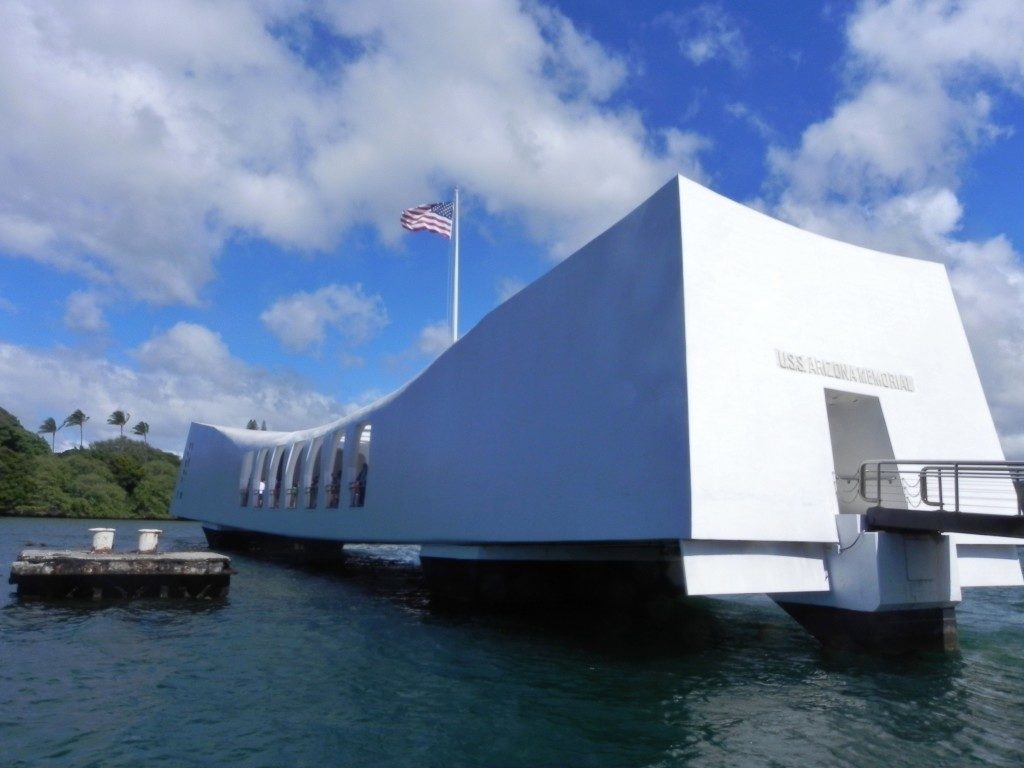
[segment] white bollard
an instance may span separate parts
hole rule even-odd
[[[162,530],[158,529],[139,529],[139,540],[138,551],[141,553],[155,553],[158,545],[158,538]]]
[[[92,546],[92,551],[95,553],[110,552],[113,547],[114,534],[116,529],[110,528],[90,528],[89,531],[93,533]]]

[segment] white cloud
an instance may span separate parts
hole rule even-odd
[[[351,286],[332,284],[321,288],[313,293],[299,292],[279,299],[259,316],[266,327],[288,350],[298,352],[322,345],[328,327],[336,328],[349,344],[357,345],[365,342],[389,322],[381,296],[366,296],[360,284]]]
[[[151,338],[138,347],[133,353],[143,370],[157,370],[180,376],[187,376],[197,369],[201,370],[205,379],[229,387],[246,375],[247,366],[233,356],[219,334],[201,325],[185,322],[179,322],[167,331]]]
[[[328,248],[354,223],[375,223],[388,238],[398,238],[393,216],[400,206],[436,195],[438,187],[456,179],[489,210],[523,215],[530,231],[560,253],[567,253],[680,170],[699,176],[695,155],[702,145],[690,134],[652,132],[635,111],[608,104],[629,69],[553,8],[510,0],[386,3],[357,0],[285,3],[261,0],[215,4],[192,0],[126,5],[109,0],[68,4],[38,0],[9,0],[0,7],[0,248],[87,276],[90,281],[120,285],[132,296],[159,303],[197,301],[224,240],[239,231],[298,249]],[[312,61],[301,54],[312,33],[320,44],[333,39],[336,49]]]
[[[838,193],[847,198],[881,196],[930,186],[955,184],[960,165],[971,150],[1002,135],[1005,129],[993,121],[991,87],[1024,93],[1024,17],[1016,0],[980,0],[964,4],[933,0],[864,1],[850,19],[847,31],[849,96],[838,103],[830,117],[807,128],[797,149],[774,148],[769,158],[776,173],[789,184],[788,196],[799,199],[823,198]]]
[[[929,187],[905,195],[893,197],[879,204],[876,214],[888,230],[896,230],[906,222],[912,222],[917,230],[929,241],[951,234],[959,227],[963,209],[955,193],[950,189]]]
[[[760,114],[747,105],[741,102],[733,102],[725,105],[725,110],[727,114],[745,123],[749,126],[761,137],[765,139],[773,139],[777,133]]]
[[[36,222],[24,216],[10,213],[0,213],[0,247],[13,253],[18,254],[38,253],[44,251],[54,237],[52,229],[44,224]]]
[[[914,189],[927,185],[953,183],[961,161],[969,150],[999,131],[990,121],[991,102],[982,92],[967,98],[956,98],[939,82],[895,82],[876,78],[865,84],[852,99],[838,105],[830,118],[807,128],[795,153],[775,148],[768,156],[774,171],[787,179],[792,197],[818,197],[837,193],[849,197],[886,194],[893,189]]]
[[[431,362],[451,346],[451,329],[448,321],[437,321],[428,324],[421,329],[409,346],[398,352],[386,355],[382,359],[384,364],[395,374],[408,375],[425,362]]]
[[[416,343],[416,350],[421,355],[433,358],[445,351],[452,343],[452,334],[450,326],[445,322],[437,322],[424,327],[421,331]]]
[[[999,236],[983,242],[949,241],[946,251],[956,297],[971,340],[980,374],[1007,452],[1020,459],[1024,459],[1024,324],[1024,267],[1021,253],[1015,250],[1005,237]]]
[[[498,282],[496,287],[498,296],[499,303],[503,302],[510,298],[524,288],[526,284],[523,280],[513,277],[503,277]]]
[[[0,296],[0,311],[9,314],[18,314],[19,310],[18,306],[13,302],[5,297]]]
[[[937,0],[863,1],[848,22],[848,95],[839,101],[829,117],[806,128],[796,148],[773,147],[768,154],[775,188],[782,190],[772,202],[776,214],[808,229],[877,248],[946,262],[987,395],[1008,455],[1024,456],[1024,291],[1024,258],[1004,236],[973,242],[958,237],[964,207],[957,194],[963,164],[974,150],[1008,133],[994,118],[994,94],[1011,99],[1024,95],[1024,15],[1016,0],[977,0],[968,4]]]
[[[49,415],[60,421],[78,407],[92,417],[85,429],[86,442],[114,437],[118,429],[105,424],[106,417],[117,407],[132,412],[133,421],[143,420],[151,424],[150,444],[180,453],[191,421],[243,427],[250,418],[267,421],[269,429],[284,430],[306,428],[330,421],[356,409],[357,404],[343,404],[328,395],[312,391],[303,381],[253,368],[232,355],[219,335],[202,326],[181,322],[166,332],[153,337],[135,351],[138,366],[118,364],[70,349],[41,350],[0,343],[0,403],[17,405],[17,414],[25,425],[38,424]]]
[[[600,102],[607,99],[622,85],[628,73],[625,63],[619,58],[609,54],[595,41],[575,28],[572,22],[565,16],[557,11],[537,4],[532,9],[542,35],[547,43],[545,53],[554,63],[552,70],[555,74],[564,94],[571,96],[581,94]]]
[[[1024,20],[1018,0],[974,0],[954,3],[947,0],[897,0],[882,2],[866,2],[852,20],[847,33],[851,46],[872,72],[901,79],[931,80],[937,76],[947,81],[962,78],[964,65],[977,68],[998,77],[1019,91],[1024,85]]]
[[[705,3],[680,12],[670,12],[660,15],[657,21],[668,25],[677,33],[679,50],[691,63],[699,66],[719,58],[737,69],[745,68],[749,60],[749,51],[741,30],[720,4]]]
[[[75,291],[68,296],[64,318],[65,325],[74,330],[90,332],[96,332],[104,330],[107,326],[103,315],[102,298],[94,292],[88,291]]]

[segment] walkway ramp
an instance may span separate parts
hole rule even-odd
[[[907,460],[864,461],[859,470],[859,494],[871,505],[866,512],[867,529],[897,532],[961,533],[1024,539],[1024,462]]]

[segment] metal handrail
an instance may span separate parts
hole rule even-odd
[[[1024,515],[1024,462],[976,460],[953,461],[937,460],[868,460],[860,465],[858,493],[865,501],[881,505],[883,501],[883,480],[889,485],[900,479],[900,495],[906,491],[904,477],[911,476],[916,478],[917,495],[921,504],[937,508],[941,511],[964,512],[969,507],[1004,507],[1013,501],[1018,514]],[[1011,483],[1016,498],[1012,499],[1006,492],[1006,482]],[[952,500],[947,498],[946,487],[952,483]],[[931,491],[933,487],[937,489],[937,499]]]

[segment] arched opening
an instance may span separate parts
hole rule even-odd
[[[353,479],[349,484],[350,500],[350,507],[364,507],[368,484],[369,461],[370,455],[370,445],[372,433],[372,426],[367,423],[359,426],[356,431],[354,443],[356,450],[352,451],[349,465],[350,475]]]
[[[834,463],[834,471],[839,511],[848,514],[865,514],[869,504],[859,493],[861,479],[859,474],[861,462],[871,459],[894,459],[894,452],[879,397],[829,389],[825,388],[825,397]],[[886,506],[907,509],[907,503],[899,473],[878,471],[874,477],[877,487],[886,491]]]
[[[280,507],[280,502],[284,481],[284,476],[286,468],[286,464],[287,448],[282,446],[276,449],[274,458],[272,462],[272,473],[274,476],[274,480],[271,491],[271,507],[276,508]]]
[[[340,430],[332,435],[328,447],[327,458],[330,463],[329,475],[329,482],[327,486],[327,508],[338,508],[340,504],[341,486],[341,476],[343,468],[344,446],[344,432]]]
[[[293,445],[293,459],[294,463],[290,478],[289,486],[287,490],[287,508],[296,508],[298,504],[299,491],[305,467],[305,456],[307,445],[303,443]]]
[[[273,453],[273,449],[267,448],[262,451],[262,460],[256,486],[256,506],[261,508],[265,506],[266,502],[269,474]]]
[[[242,459],[241,468],[239,476],[240,506],[247,507],[249,500],[249,492],[254,462],[254,451],[250,451],[245,453]]]
[[[322,439],[312,443],[312,455],[310,467],[310,474],[307,499],[307,508],[312,509],[317,508],[321,473],[322,452],[323,444]]]

